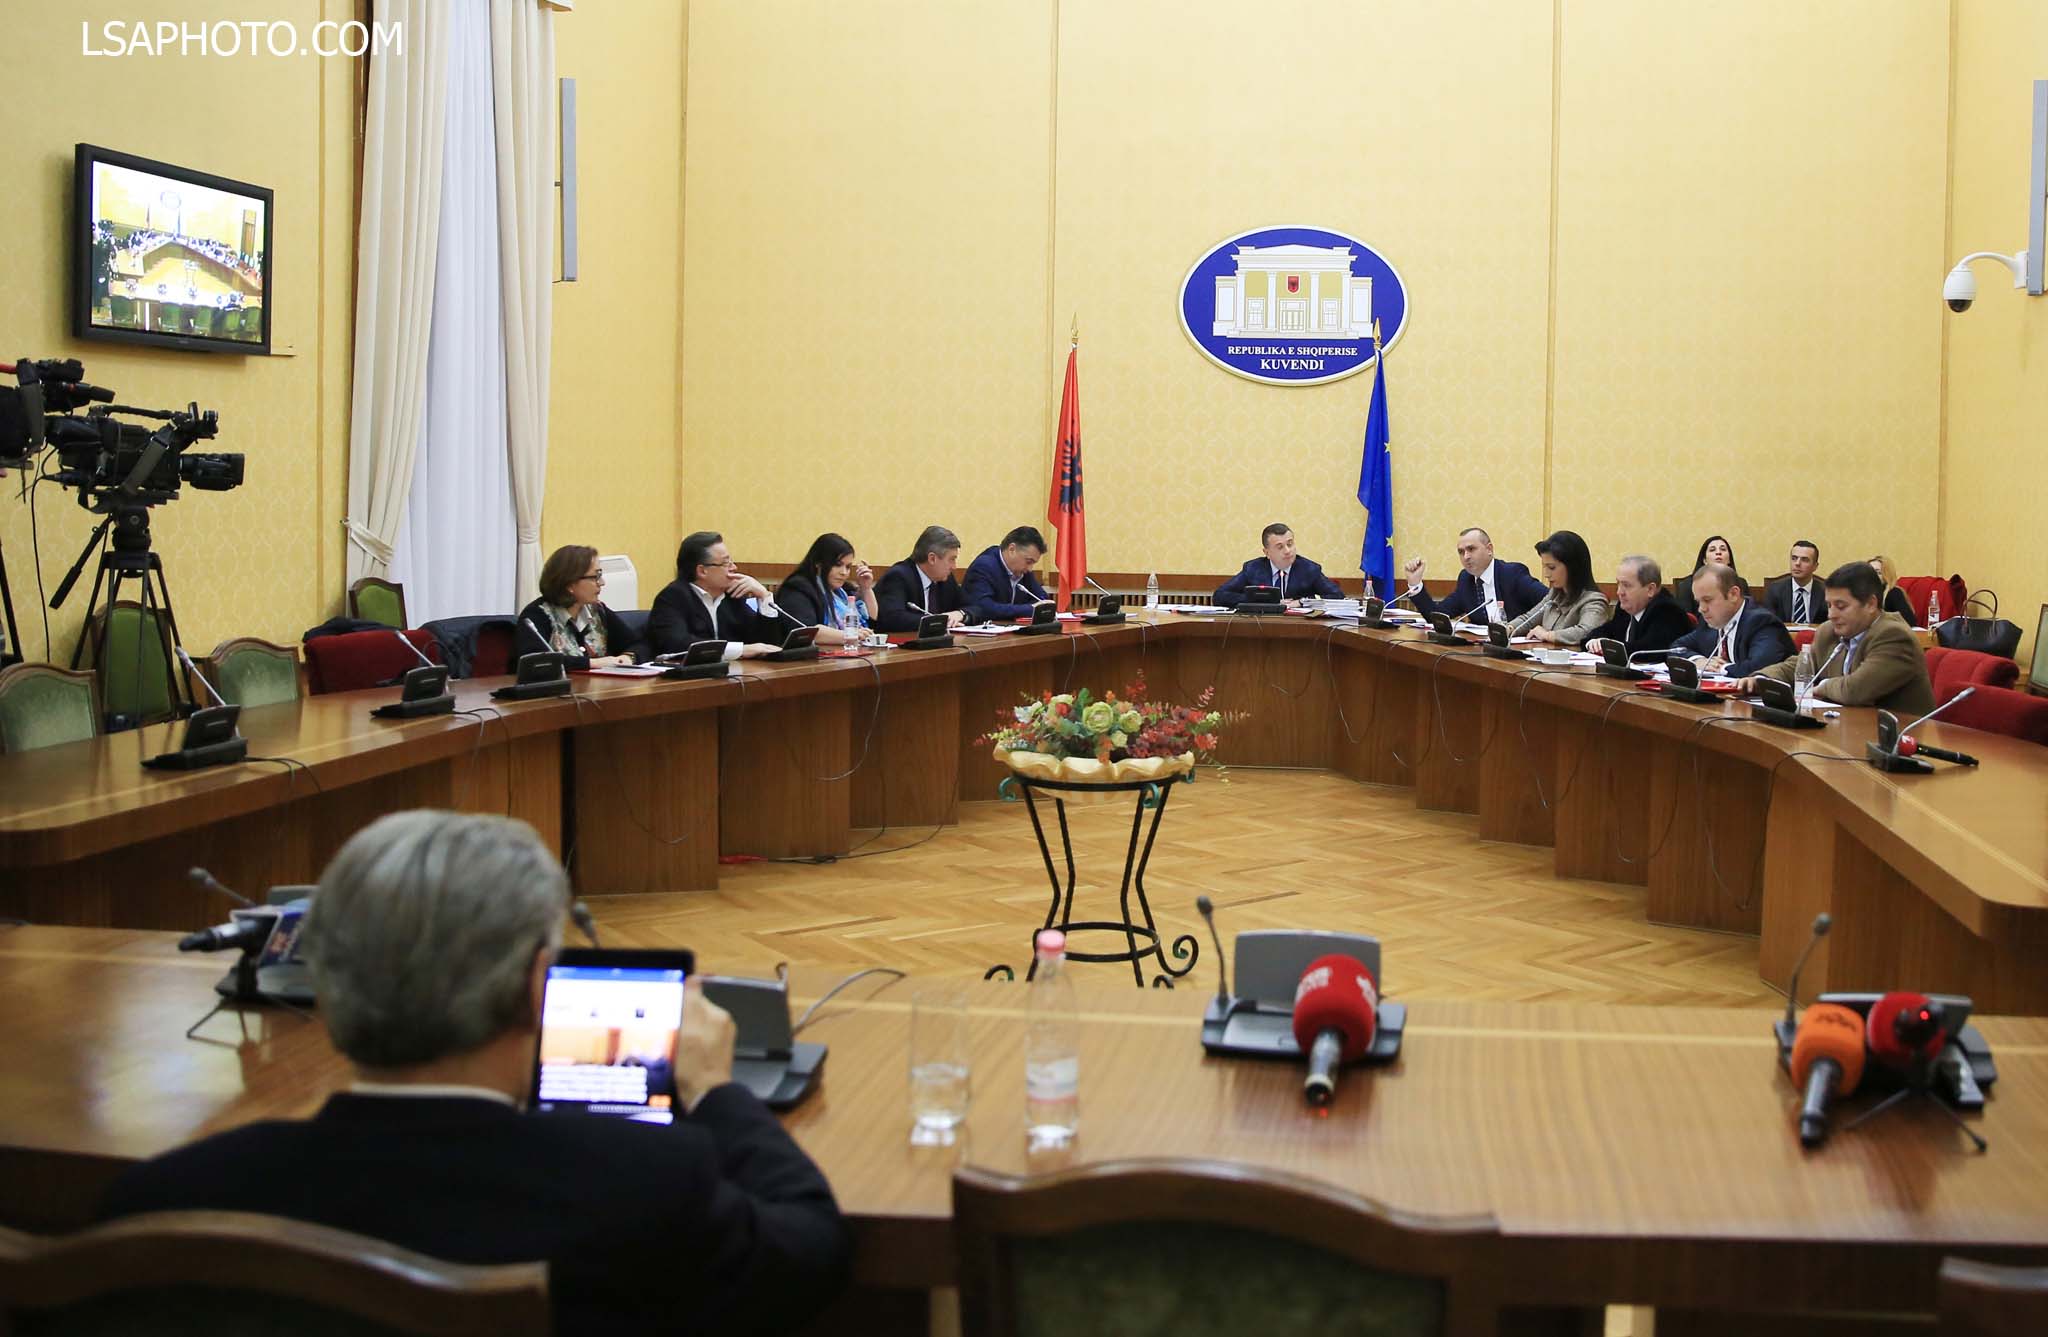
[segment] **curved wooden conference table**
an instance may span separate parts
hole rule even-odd
[[[1068,627],[1060,637],[961,638],[956,649],[784,665],[741,664],[731,680],[677,683],[578,676],[575,699],[492,705],[489,679],[456,684],[462,715],[402,723],[369,717],[391,691],[339,694],[242,712],[252,756],[278,759],[186,774],[146,772],[138,761],[168,745],[170,725],[0,758],[0,913],[55,924],[188,929],[220,915],[182,876],[197,864],[243,890],[311,880],[342,840],[378,813],[422,804],[511,813],[532,822],[567,859],[580,892],[630,893],[715,887],[720,853],[796,856],[845,853],[852,829],[953,822],[960,799],[990,797],[1002,772],[973,739],[1021,694],[1120,686],[1143,670],[1155,695],[1184,699],[1213,684],[1218,707],[1249,714],[1225,739],[1228,763],[1331,768],[1366,782],[1412,788],[1419,807],[1476,813],[1480,837],[1552,846],[1558,874],[1643,885],[1652,920],[1762,936],[1761,976],[1782,982],[1817,911],[1831,911],[1836,926],[1807,969],[1810,989],[1908,987],[1970,993],[1983,1013],[2048,1015],[2048,749],[1976,731],[1925,725],[1924,740],[1977,754],[1981,768],[1886,776],[1860,762],[1876,714],[1851,708],[1821,730],[1784,731],[1752,719],[1744,705],[1687,706],[1592,674],[1431,645],[1416,632],[1379,632],[1317,619],[1136,615],[1121,627]]]

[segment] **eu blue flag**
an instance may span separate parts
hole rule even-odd
[[[1362,460],[1357,495],[1367,514],[1360,568],[1380,598],[1388,598],[1393,588],[1394,570],[1389,418],[1384,380],[1384,354],[1375,361],[1374,378],[1364,436]]]

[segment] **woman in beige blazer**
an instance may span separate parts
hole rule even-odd
[[[1541,576],[1552,591],[1548,597],[1510,625],[1510,635],[1530,635],[1542,643],[1577,647],[1609,621],[1613,609],[1593,578],[1590,551],[1584,539],[1573,531],[1557,531],[1535,546],[1541,560]]]

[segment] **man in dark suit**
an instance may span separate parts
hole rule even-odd
[[[887,634],[916,631],[923,616],[944,614],[950,626],[957,626],[968,619],[964,595],[954,576],[962,543],[951,530],[935,525],[924,529],[911,556],[889,568],[876,583],[877,608],[876,629]]]
[[[1405,595],[1420,613],[1443,612],[1455,621],[1470,619],[1477,624],[1517,619],[1550,596],[1548,587],[1520,563],[1495,560],[1493,543],[1486,531],[1475,526],[1460,533],[1457,548],[1462,569],[1454,593],[1438,603],[1421,584],[1426,561],[1419,556],[1403,568],[1411,583]]]
[[[1037,604],[1049,601],[1049,595],[1031,572],[1045,551],[1045,538],[1035,527],[1021,526],[1009,532],[1000,545],[987,548],[971,563],[966,576],[964,594],[966,612],[980,621],[1009,621],[1030,616]]]
[[[559,945],[568,892],[560,863],[526,824],[498,816],[419,811],[388,814],[352,837],[325,871],[306,921],[306,940],[323,1022],[357,1078],[309,1120],[260,1122],[219,1134],[125,1171],[102,1204],[108,1218],[171,1209],[270,1213],[369,1235],[445,1260],[474,1264],[546,1260],[556,1332],[783,1332],[798,1328],[845,1283],[851,1241],[824,1177],[757,1098],[732,1081],[733,1021],[688,980],[672,1058],[676,1121],[666,1126],[592,1114],[522,1114],[532,1079],[545,977]]]
[[[1792,545],[1789,556],[1789,574],[1771,583],[1766,589],[1764,602],[1783,623],[1798,625],[1816,624],[1827,620],[1826,598],[1823,583],[1817,575],[1818,549],[1812,541],[1802,539]]]
[[[756,658],[774,652],[800,623],[779,613],[764,585],[739,571],[720,534],[704,531],[686,536],[678,550],[677,579],[662,590],[651,607],[646,637],[657,653],[683,653],[692,643],[713,640],[725,642],[724,659]],[[748,598],[757,601],[758,608],[747,603]]]
[[[1602,653],[1607,642],[1618,642],[1626,654],[1667,650],[1693,629],[1690,620],[1661,582],[1661,568],[1655,560],[1645,555],[1632,555],[1622,558],[1617,571],[1615,617],[1594,632],[1584,643],[1587,651]]]
[[[1741,578],[1731,567],[1710,563],[1695,574],[1692,588],[1704,624],[1675,643],[1674,650],[1688,654],[1705,671],[1723,672],[1731,678],[1743,678],[1794,654],[1794,642],[1777,616],[1758,602],[1749,599]]]
[[[1817,631],[1810,649],[1816,673],[1812,696],[1845,705],[1878,707],[1913,717],[1934,710],[1935,700],[1926,658],[1905,619],[1880,607],[1885,585],[1875,568],[1867,563],[1853,562],[1837,568],[1826,578],[1827,623]],[[1755,676],[1790,681],[1794,678],[1796,656],[1762,669]],[[1744,690],[1753,690],[1754,679],[1744,683]]]
[[[1215,591],[1212,602],[1220,607],[1236,607],[1243,603],[1245,589],[1255,585],[1270,585],[1279,589],[1285,606],[1298,606],[1303,598],[1342,599],[1342,590],[1325,575],[1317,563],[1298,555],[1295,537],[1288,525],[1276,522],[1265,527],[1260,536],[1265,557],[1246,562],[1240,572]]]

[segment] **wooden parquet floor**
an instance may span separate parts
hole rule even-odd
[[[1385,989],[1390,997],[1719,1006],[1771,1004],[1780,996],[1757,979],[1757,939],[1648,924],[1642,888],[1554,877],[1548,848],[1480,841],[1475,817],[1417,811],[1410,792],[1364,785],[1328,772],[1233,769],[1227,785],[1207,774],[1176,791],[1164,816],[1146,884],[1163,937],[1198,934],[1203,954],[1184,987],[1214,988],[1213,953],[1193,904],[1200,893],[1213,897],[1226,950],[1235,932],[1258,928],[1325,928],[1376,934],[1384,943]],[[1044,920],[1050,890],[1022,803],[963,803],[957,827],[885,831],[862,851],[892,851],[823,865],[762,863],[726,867],[718,891],[589,898],[607,946],[690,946],[708,972],[766,975],[777,961],[824,967],[894,966],[922,977],[974,978],[994,962],[1026,963],[1031,932]],[[1113,805],[1068,808],[1078,867],[1075,919],[1112,919],[1132,809],[1121,795]],[[1075,936],[1077,950],[1120,951],[1122,936]],[[1130,978],[1126,965],[1084,964],[1089,979]]]

